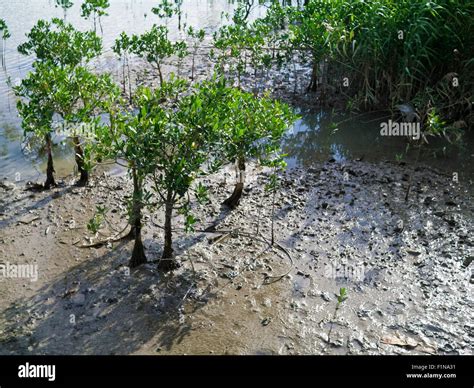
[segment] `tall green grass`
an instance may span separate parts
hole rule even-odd
[[[300,56],[313,62],[313,78],[310,85],[314,90],[315,74],[320,68],[317,64],[324,60],[329,62],[330,77],[324,78],[334,87],[344,93],[353,106],[368,108],[393,107],[398,104],[411,102],[425,118],[433,106],[449,121],[463,119],[472,125],[473,119],[472,109],[474,77],[474,2],[470,0],[370,0],[309,0],[305,6],[282,7],[275,4],[270,10],[266,20],[274,23],[275,15],[283,16],[291,34],[282,34],[280,45],[292,50],[300,49]],[[350,81],[348,89],[343,87],[341,79],[346,77]]]

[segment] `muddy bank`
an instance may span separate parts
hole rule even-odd
[[[308,86],[311,79],[312,68],[310,63],[303,62],[296,54],[292,59],[293,65],[291,69],[275,65],[268,69],[260,69],[256,71],[248,64],[240,76],[240,84],[236,72],[227,65],[223,68],[224,74],[229,84],[259,95],[269,92],[273,98],[280,100],[300,109],[312,111],[316,111],[324,107],[345,110],[346,106],[345,97],[337,90],[321,83],[315,91],[309,91]],[[208,37],[197,50],[194,57],[190,55],[182,59],[171,57],[164,61],[162,71],[165,79],[169,79],[171,73],[190,82],[195,83],[211,79],[217,70],[216,61],[211,55],[212,40]],[[124,72],[122,67],[123,63],[110,53],[97,68],[101,71],[108,71],[112,73],[116,82],[121,85],[124,97],[129,98],[129,89],[134,90],[139,86],[159,87],[159,80],[156,70],[146,61],[135,56],[130,57],[129,68]]]
[[[67,182],[50,192],[32,193],[5,181],[0,188],[0,263],[38,265],[38,279],[0,278],[0,354],[471,354],[474,345],[472,317],[472,201],[462,183],[453,183],[451,177],[427,169],[383,163],[348,162],[344,163],[326,162],[307,170],[295,169],[282,176],[283,189],[276,202],[276,240],[284,249],[269,249],[271,198],[262,191],[269,172],[253,167],[241,207],[232,213],[222,209],[220,203],[232,190],[233,172],[231,168],[211,178],[211,205],[194,208],[200,221],[199,230],[215,225],[215,233],[175,233],[175,248],[182,267],[172,275],[158,274],[155,261],[160,257],[162,242],[161,215],[147,214],[144,240],[150,263],[131,272],[126,268],[134,242],[124,240],[93,248],[80,247],[114,235],[126,226],[125,210],[118,201],[119,196],[131,194],[127,177],[95,177],[90,187],[78,188]],[[95,240],[86,227],[98,203],[109,207],[108,223]],[[347,288],[348,297],[336,312],[337,296],[341,287]],[[403,202],[410,173],[414,184],[408,202]],[[179,230],[183,221],[178,215],[174,224]]]

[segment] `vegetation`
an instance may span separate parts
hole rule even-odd
[[[35,54],[36,59],[33,72],[15,90],[16,95],[21,98],[18,104],[19,112],[23,122],[25,131],[45,139],[48,158],[47,179],[44,188],[49,188],[55,184],[54,177],[54,165],[52,157],[52,133],[53,116],[57,113],[70,128],[77,127],[85,128],[79,124],[90,123],[97,98],[92,97],[101,95],[101,81],[84,67],[89,61],[101,53],[101,40],[92,32],[80,32],[71,25],[59,19],[53,19],[51,23],[40,19],[28,35],[29,40],[18,47],[19,52],[25,55]],[[88,174],[84,152],[81,142],[81,134],[75,129],[67,133],[73,138],[77,166],[81,176],[78,184],[86,184],[88,180]],[[41,125],[34,125],[40,121]]]
[[[192,54],[191,79],[192,80],[194,80],[195,70],[195,60],[199,47],[199,46],[203,41],[205,37],[205,32],[203,29],[199,30],[195,30],[192,26],[188,28],[187,33],[188,37],[192,40],[192,50],[193,48]]]
[[[144,210],[164,212],[164,244],[159,266],[164,271],[173,270],[178,265],[174,258],[172,221],[176,211],[184,217],[186,230],[191,230],[197,221],[192,212],[192,197],[200,203],[207,199],[207,189],[198,178],[214,172],[227,163],[235,163],[237,180],[232,195],[223,203],[232,209],[239,205],[244,191],[245,175],[249,162],[254,161],[274,169],[265,193],[272,195],[274,215],[279,169],[286,167],[280,147],[284,133],[297,117],[289,106],[272,98],[267,87],[272,68],[297,74],[297,63],[308,63],[312,70],[307,89],[324,97],[342,98],[351,108],[382,109],[413,105],[412,120],[420,121],[424,129],[423,139],[432,134],[447,134],[450,124],[472,121],[472,44],[469,38],[473,31],[468,21],[474,8],[470,2],[441,0],[436,2],[408,1],[345,1],[309,0],[300,5],[282,5],[277,1],[267,2],[268,10],[263,18],[251,21],[249,17],[255,1],[241,1],[231,20],[214,33],[211,53],[216,73],[214,77],[199,83],[190,83],[180,78],[183,59],[191,53],[190,80],[195,81],[195,60],[206,33],[189,26],[186,32],[189,42],[170,40],[168,26],[156,24],[141,35],[120,34],[112,49],[122,61],[122,88],[115,84],[110,74],[96,75],[88,67],[89,62],[102,53],[102,42],[95,32],[110,4],[107,0],[87,0],[81,7],[83,17],[93,19],[94,31],[81,32],[63,20],[39,21],[28,35],[28,41],[18,47],[19,53],[36,56],[32,71],[14,90],[19,99],[18,108],[25,133],[42,138],[48,158],[46,189],[55,184],[53,156],[53,129],[58,122],[67,125],[73,143],[81,184],[87,184],[93,163],[110,159],[125,164],[133,185],[132,199],[123,198],[129,209],[130,234],[135,240],[130,266],[135,267],[147,261],[142,239]],[[159,80],[158,87],[133,87],[129,62],[132,55],[145,59],[155,69]],[[181,15],[181,3],[162,0],[152,12],[165,21],[174,15]],[[164,66],[171,57],[178,60],[178,77],[164,71]],[[90,223],[90,230],[96,232],[104,215],[103,208],[101,215]],[[5,22],[0,21],[0,32],[5,40],[9,35]],[[67,10],[72,2],[57,2]]]
[[[52,129],[54,111],[50,96],[51,85],[44,81],[46,75],[49,70],[49,68],[40,62],[36,62],[33,66],[34,71],[30,72],[27,78],[23,79],[20,85],[14,88],[16,94],[20,99],[17,104],[19,114],[22,119],[22,125],[25,135],[32,134],[39,138],[44,139],[45,150],[47,157],[47,161],[46,180],[43,188],[48,189],[56,184],[54,176],[54,166],[52,148],[53,148],[52,137],[53,127]]]
[[[472,77],[474,62],[472,57],[474,50],[471,37],[473,30],[471,20],[474,10],[472,2],[440,0],[435,2],[415,1],[400,1],[394,2],[383,0],[370,2],[309,0],[303,8],[271,6],[267,20],[273,22],[277,19],[284,20],[283,24],[288,25],[288,34],[281,34],[278,45],[289,52],[299,50],[302,61],[310,53],[313,71],[308,89],[316,90],[320,87],[340,92],[347,100],[351,107],[371,108],[394,108],[398,104],[411,102],[422,115],[431,107],[436,106],[441,115],[451,122],[467,118],[472,124],[471,97],[473,81]]]
[[[152,12],[160,18],[165,20],[165,24],[168,25],[170,17],[176,16],[178,23],[178,30],[182,30],[182,6],[183,0],[174,0],[174,3],[170,0],[161,0],[157,7],[153,7]]]
[[[169,29],[165,26],[153,25],[152,29],[140,35],[135,35],[131,37],[132,46],[132,52],[140,57],[145,58],[154,68],[157,72],[161,86],[164,82],[164,78],[162,69],[164,60],[174,55],[183,55],[187,47],[185,42],[173,42],[168,39]]]
[[[94,127],[97,123],[98,119],[95,114],[96,108],[100,103],[104,95],[108,93],[110,88],[113,88],[112,82],[108,74],[97,76],[84,67],[68,68],[62,68],[54,67],[47,74],[48,78],[43,78],[43,82],[54,87],[49,94],[54,112],[62,121],[67,127],[67,135],[73,140],[76,163],[80,174],[79,185],[87,185],[89,178],[89,172],[92,166],[88,156],[89,143],[94,131]],[[81,140],[86,142],[84,146]]]
[[[1,44],[0,49],[0,56],[1,60],[2,68],[6,67],[5,59],[6,47],[6,42],[8,38],[10,38],[11,35],[9,31],[8,27],[6,23],[3,19],[0,19],[0,35],[1,41],[0,39]]]
[[[55,5],[56,7],[60,7],[63,9],[64,15],[64,20],[66,20],[68,8],[69,9],[75,4],[70,0],[55,0]]]
[[[92,17],[94,29],[95,33],[97,29],[97,23],[98,23],[103,33],[103,28],[101,22],[101,17],[108,15],[106,11],[110,6],[109,0],[86,0],[81,6],[81,16],[87,19]]]
[[[242,77],[252,67],[256,83],[258,69],[267,69],[271,66],[285,66],[284,71],[295,73],[295,91],[297,87],[296,63],[309,64],[312,70],[311,77],[307,81],[307,90],[317,92],[322,103],[337,99],[345,101],[349,109],[390,109],[394,112],[400,104],[412,104],[420,117],[426,117],[429,110],[434,106],[445,121],[448,129],[454,126],[473,126],[472,99],[474,66],[472,37],[473,29],[471,21],[474,11],[473,2],[442,0],[434,2],[416,1],[399,1],[395,2],[384,0],[365,2],[357,0],[307,0],[303,5],[286,5],[277,1],[271,3],[265,16],[252,22],[248,21],[248,13],[254,1],[242,1],[232,19],[233,23],[225,25],[214,34],[214,47],[213,52],[217,68],[227,76],[236,80],[237,85],[242,85]]]
[[[146,130],[150,128],[144,126],[138,127],[139,122],[131,123],[134,118],[133,113],[127,113],[120,95],[118,86],[107,95],[101,105],[103,111],[109,114],[109,124],[100,125],[96,127],[94,147],[94,155],[99,162],[105,159],[120,160],[124,161],[133,183],[133,194],[130,203],[124,198],[129,210],[129,223],[131,227],[130,235],[136,239],[130,265],[133,268],[147,261],[142,241],[142,212],[148,195],[145,191],[144,183],[147,175],[151,173],[147,163],[147,158],[151,155],[148,151],[145,141],[149,135]]]
[[[135,244],[130,266],[135,267],[147,261],[141,238],[143,208],[150,205],[152,193],[158,196],[158,208],[165,207],[165,243],[160,268],[164,270],[174,269],[177,265],[173,260],[171,219],[175,204],[185,196],[208,155],[201,148],[208,147],[205,128],[192,124],[190,117],[197,117],[199,105],[195,97],[185,97],[178,102],[176,97],[186,89],[187,85],[183,80],[174,79],[164,83],[157,89],[139,88],[133,100],[138,113],[119,109],[116,103],[109,104],[110,125],[101,127],[97,134],[96,150],[100,157],[125,160],[133,182],[133,194],[132,201],[129,205],[130,213],[130,222],[135,240]],[[146,188],[146,180],[152,177],[152,191]]]
[[[346,288],[340,288],[339,293],[340,294],[336,294],[337,301],[332,319],[330,323],[330,326],[328,334],[328,343],[331,343],[331,336],[333,328],[334,322],[335,322],[337,318],[337,314],[342,304],[346,301],[348,297]]]
[[[287,105],[271,99],[267,96],[259,98],[250,93],[242,91],[236,88],[227,88],[223,97],[219,102],[220,127],[222,132],[222,151],[223,162],[231,162],[236,164],[237,170],[237,180],[233,194],[223,203],[232,209],[239,205],[244,188],[246,165],[249,159],[257,159],[263,164],[274,163],[275,158],[280,158],[281,139],[287,129],[297,118]]]
[[[40,19],[27,36],[28,40],[17,48],[22,55],[35,55],[36,61],[45,62],[49,62],[53,65],[62,67],[69,66],[77,66],[81,64],[85,64],[99,55],[102,51],[102,43],[100,38],[93,32],[88,31],[84,32],[75,29],[71,24],[67,23],[59,19],[55,18],[50,22]]]
[[[203,167],[208,160],[210,144],[209,142],[210,134],[214,127],[212,122],[207,121],[205,126],[199,125],[205,122],[198,116],[206,115],[198,92],[181,99],[176,106],[167,111],[158,106],[163,97],[160,91],[155,92],[145,89],[140,106],[141,112],[138,119],[152,126],[152,141],[154,148],[151,165],[154,166],[152,186],[154,193],[158,195],[158,200],[163,203],[165,210],[164,239],[164,246],[159,268],[168,271],[176,268],[177,264],[173,258],[172,235],[172,219],[174,210],[179,209],[185,216],[187,228],[191,227],[195,220],[189,212],[189,197],[188,193],[195,179],[205,173]],[[202,188],[196,192],[198,200],[204,200],[205,196]]]
[[[130,56],[133,50],[133,42],[131,38],[126,34],[122,32],[119,38],[115,42],[113,49],[114,53],[119,57],[122,65],[122,81],[123,93],[125,96],[128,92],[128,95],[131,103],[132,97],[132,85],[130,67]]]
[[[191,230],[196,220],[190,210],[190,189],[199,203],[207,199],[206,188],[200,183],[193,188],[193,184],[197,178],[215,171],[221,165],[223,157],[242,160],[254,157],[264,160],[271,157],[278,158],[278,140],[285,127],[294,117],[288,106],[265,98],[259,99],[250,94],[226,86],[224,81],[206,82],[196,86],[190,94],[182,94],[189,88],[185,81],[173,78],[156,89],[139,88],[134,98],[134,109],[126,111],[119,107],[120,99],[117,94],[113,96],[115,100],[107,104],[111,125],[98,126],[96,134],[95,151],[99,159],[125,160],[133,182],[134,191],[130,205],[130,221],[135,239],[135,245],[130,264],[133,268],[147,261],[141,238],[143,209],[154,203],[155,207],[164,208],[164,247],[159,267],[166,272],[178,267],[173,258],[172,233],[172,217],[176,209],[184,216],[187,230]],[[265,120],[270,111],[274,117]],[[147,189],[147,180],[151,183]]]
[[[153,7],[152,9],[152,13],[156,14],[160,19],[164,19],[171,18],[176,11],[177,13],[177,7],[181,5],[176,3],[176,7],[170,0],[161,0],[157,7]]]
[[[81,0],[72,9],[82,30],[66,21],[66,11],[74,5],[71,1],[55,0],[64,10],[64,17],[37,21],[18,49],[22,62],[5,69],[5,45],[10,33],[5,21],[0,19],[0,35],[3,72],[15,94],[17,110],[11,110],[11,91],[3,89],[5,124],[0,125],[2,177],[0,181],[2,252],[15,263],[0,263],[0,277],[9,278],[0,333],[1,353],[43,353],[85,348],[84,352],[184,353],[198,346],[201,353],[238,352],[293,354],[300,352],[341,353],[467,353],[469,346],[464,314],[470,310],[463,297],[471,284],[469,189],[471,148],[466,147],[442,162],[423,158],[424,151],[457,140],[473,122],[473,1],[463,0],[227,0],[236,11],[219,22],[213,14],[200,27],[186,25],[197,14],[186,15],[183,0],[156,0],[151,14],[142,12],[143,2],[114,2],[106,0]],[[41,159],[42,184],[21,183],[32,178],[23,161],[9,160],[12,144],[29,153],[34,146]],[[130,21],[148,23],[121,33],[112,24],[120,7],[134,16]],[[59,181],[59,160],[77,165]],[[418,322],[404,312],[417,312],[427,307]],[[457,285],[449,299],[445,297],[447,284]],[[20,117],[24,140],[18,134],[16,112]],[[332,125],[342,109],[351,113]],[[104,41],[116,40],[103,52]],[[396,153],[398,164],[385,158]],[[11,81],[20,73],[24,79]]]

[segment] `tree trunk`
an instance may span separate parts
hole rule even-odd
[[[245,14],[243,18],[243,21],[246,21],[248,18],[252,9],[254,2],[254,0],[248,0],[246,4]]]
[[[127,68],[128,80],[128,84],[129,100],[131,104],[133,100],[132,88],[131,81],[131,72],[130,67],[128,54],[126,54]]]
[[[271,229],[271,245],[273,246],[275,242],[275,230],[274,226],[275,220],[275,205],[276,191],[276,187],[273,188],[272,208],[272,212]]]
[[[80,173],[80,180],[76,183],[80,186],[85,186],[88,182],[89,178],[89,174],[85,167],[84,162],[84,153],[78,136],[74,136],[73,138],[75,154],[75,159],[78,169]]]
[[[318,86],[318,67],[319,65],[317,61],[315,60],[314,59],[313,65],[311,79],[310,83],[308,86],[308,91],[316,91]]]
[[[0,59],[2,66],[3,69],[4,67],[4,50],[3,48],[4,42],[3,38],[1,41],[0,39],[0,55],[1,55]]]
[[[235,186],[234,191],[229,198],[225,200],[223,204],[227,206],[232,209],[235,209],[240,203],[241,198],[243,193],[245,177],[245,171],[246,167],[244,158],[240,158],[238,162],[239,173],[238,181]]]
[[[134,268],[141,265],[146,263],[147,261],[141,236],[142,224],[141,222],[142,218],[142,192],[141,183],[139,179],[135,170],[132,170],[133,183],[134,187],[133,196],[133,203],[132,216],[130,221],[132,225],[132,228],[130,233],[135,239],[134,247],[129,265],[130,268]]]
[[[46,189],[50,189],[52,185],[53,186],[57,186],[54,177],[54,173],[55,173],[52,154],[52,145],[51,134],[48,133],[45,137],[47,155],[48,159],[47,164],[47,172],[46,170],[47,177],[46,181],[44,184],[44,188]]]
[[[163,77],[161,69],[161,66],[158,62],[157,64],[157,69],[159,77],[160,82],[160,86],[162,86],[164,81],[163,82]]]
[[[173,204],[171,195],[168,195],[167,202],[165,206],[165,222],[164,231],[165,235],[164,248],[161,260],[160,260],[158,265],[158,269],[164,272],[169,272],[173,270],[178,268],[179,266],[174,258],[172,244],[172,226]]]
[[[125,72],[126,68],[125,57],[123,57],[122,71],[123,83],[123,94],[125,95],[127,94],[126,83],[126,74]]]
[[[141,236],[141,225],[135,225],[134,228],[135,238],[134,247],[131,258],[129,264],[129,268],[135,268],[143,264],[147,263],[147,261],[143,244]]]

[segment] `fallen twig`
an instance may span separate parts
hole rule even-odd
[[[129,225],[126,225],[125,228],[114,237],[110,237],[104,240],[99,241],[91,244],[83,245],[79,246],[79,248],[92,248],[99,247],[105,245],[109,243],[117,242],[129,237],[130,233],[129,232],[124,235],[120,235],[127,229]]]

